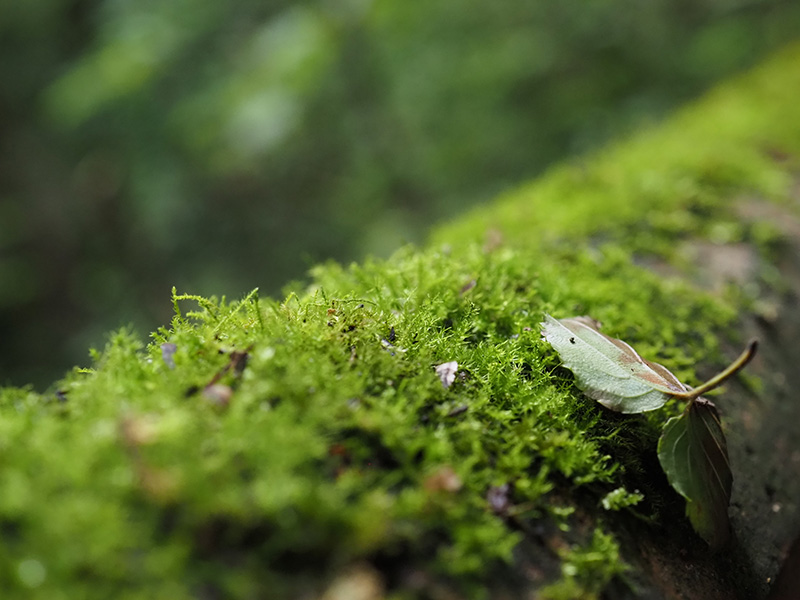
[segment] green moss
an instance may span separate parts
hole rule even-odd
[[[450,244],[483,239],[490,226],[516,243],[542,247],[565,238],[614,240],[639,252],[654,252],[668,256],[677,239],[700,236],[720,243],[719,233],[725,231],[725,238],[759,238],[763,233],[763,224],[746,231],[732,210],[735,199],[754,194],[786,202],[794,183],[800,160],[800,111],[796,91],[800,85],[800,45],[794,44],[773,58],[769,63],[719,87],[672,118],[666,125],[653,127],[588,159],[556,166],[544,176],[437,230],[433,239]]]
[[[371,560],[380,565],[401,558],[467,593],[477,593],[485,576],[510,569],[523,524],[547,519],[567,529],[573,509],[553,501],[578,486],[600,497],[626,480],[625,451],[614,457],[608,442],[626,422],[606,422],[600,409],[577,393],[540,337],[537,327],[544,310],[560,314],[588,311],[613,323],[624,323],[628,336],[652,349],[662,340],[703,353],[714,349],[714,337],[699,335],[688,323],[725,324],[712,301],[649,276],[614,253],[569,252],[545,262],[537,255],[507,248],[488,254],[476,248],[456,256],[435,251],[403,251],[387,263],[371,262],[345,270],[334,266],[317,269],[315,292],[281,303],[250,298],[238,303],[201,299],[199,310],[182,315],[180,299],[175,319],[145,347],[129,331],[115,333],[90,370],[77,370],[58,385],[63,401],[20,390],[3,391],[1,521],[8,532],[2,584],[16,590],[32,581],[21,574],[34,560],[46,573],[35,590],[45,598],[76,586],[101,596],[153,592],[181,573],[180,598],[210,587],[226,595],[302,592],[311,573],[317,586],[354,560]],[[433,370],[437,363],[458,360],[460,376],[445,390]],[[492,509],[486,494],[508,483],[508,507]],[[672,325],[657,332],[648,315],[654,308]],[[163,343],[175,344],[174,369],[162,358]],[[601,571],[613,573],[617,567],[609,562]],[[687,298],[673,302],[675,290]]]
[[[540,597],[549,600],[569,600],[578,598],[588,600],[597,599],[607,583],[615,576],[623,574],[626,570],[619,557],[619,548],[613,538],[599,530],[595,530],[590,542],[586,546],[570,547],[561,552],[562,566],[562,577],[558,582],[548,585],[541,590]]]
[[[538,332],[542,315],[590,314],[604,322],[607,334],[630,341],[645,357],[661,362],[689,383],[697,382],[695,367],[721,361],[718,334],[734,323],[739,306],[637,267],[631,255],[645,251],[669,257],[675,241],[686,235],[739,237],[751,235],[724,217],[732,190],[758,191],[780,198],[789,168],[766,159],[765,144],[793,153],[800,145],[796,102],[787,103],[777,80],[796,81],[800,73],[800,51],[794,47],[765,68],[716,93],[669,124],[578,167],[564,167],[488,209],[441,230],[430,248],[405,248],[387,261],[370,260],[346,268],[333,264],[316,267],[311,287],[280,302],[251,295],[237,302],[174,294],[175,318],[145,345],[132,331],[117,331],[87,369],[75,369],[46,394],[12,388],[0,390],[0,586],[10,598],[313,597],[354,564],[372,564],[390,595],[424,597],[435,589],[451,589],[467,597],[486,597],[492,587],[544,585],[549,598],[595,597],[624,570],[609,524],[603,523],[601,503],[622,488],[641,490],[646,499],[635,507],[646,517],[658,519],[659,487],[648,480],[647,461],[666,411],[649,417],[613,417],[582,396]],[[547,556],[558,568],[541,582],[520,581],[515,566],[525,561],[525,540],[541,527],[553,532]],[[459,362],[455,383],[445,389],[433,369],[448,360]],[[491,225],[503,229],[503,240],[486,249],[475,242]]]
[[[641,493],[628,491],[625,487],[621,487],[613,490],[606,495],[601,501],[603,508],[607,510],[618,510],[635,505],[642,501],[644,497]]]

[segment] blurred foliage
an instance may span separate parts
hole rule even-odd
[[[3,338],[0,383],[46,383],[86,355],[84,350],[110,328],[129,321],[149,331],[169,317],[169,288],[198,293],[239,295],[257,285],[270,294],[323,258],[349,260],[368,253],[385,254],[402,242],[419,240],[429,225],[534,174],[564,155],[580,153],[649,121],[796,35],[800,21],[800,5],[787,0],[611,0],[567,3],[547,0],[488,3],[468,0],[419,3],[396,0],[223,1],[203,0],[34,0],[0,3],[0,334]]]

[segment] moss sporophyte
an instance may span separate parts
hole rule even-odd
[[[577,385],[586,395],[612,410],[624,413],[640,413],[660,408],[671,398],[685,400],[687,404],[682,414],[665,421],[658,444],[658,458],[671,486],[686,499],[686,512],[695,531],[714,549],[722,548],[729,536],[728,507],[731,493],[732,479],[725,438],[715,405],[700,396],[719,386],[745,366],[756,353],[757,341],[751,341],[741,355],[723,371],[697,388],[690,388],[682,383],[662,365],[645,360],[630,346],[623,341],[609,337],[599,331],[600,323],[589,317],[576,317],[557,320],[546,314],[542,327],[542,335],[558,353],[566,367],[573,372]]]

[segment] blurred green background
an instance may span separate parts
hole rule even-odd
[[[549,0],[411,2],[407,0],[27,0],[0,4],[0,385],[32,383],[42,388],[74,364],[86,364],[88,347],[102,344],[108,330],[131,322],[143,335],[170,320],[170,290],[237,297],[257,286],[272,295],[318,260],[348,261],[369,254],[385,255],[405,241],[422,241],[427,228],[536,174],[553,161],[584,152],[663,116],[719,79],[746,67],[800,33],[800,4],[794,0],[603,0],[576,2]]]

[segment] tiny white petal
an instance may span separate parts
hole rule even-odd
[[[446,390],[454,382],[458,367],[458,363],[454,360],[449,362],[443,363],[435,367],[436,374],[438,375],[443,386]]]

